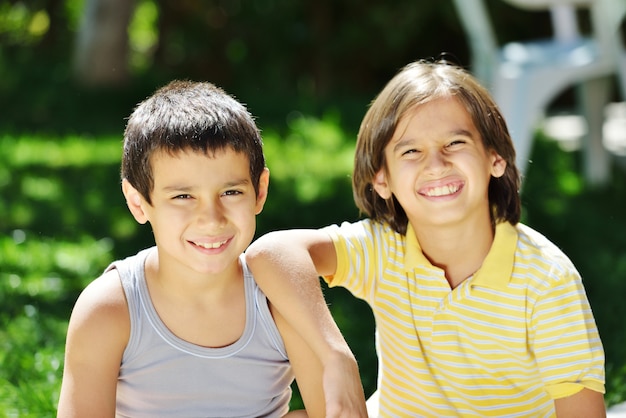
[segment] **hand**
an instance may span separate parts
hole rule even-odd
[[[360,378],[357,362],[351,352],[347,353],[338,353],[328,358],[324,365],[323,378],[323,386],[326,403],[326,418],[367,418],[367,413],[364,393]]]

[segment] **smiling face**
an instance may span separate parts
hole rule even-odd
[[[453,97],[446,97],[420,105],[409,110],[399,123],[390,142],[385,147],[385,166],[375,175],[374,188],[383,199],[389,199],[393,194],[406,212],[409,220],[414,227],[453,225],[468,222],[491,222],[488,195],[488,187],[491,176],[498,177],[504,173],[507,164],[496,152],[485,150],[482,139],[465,108]]]
[[[162,151],[155,152],[151,157],[150,161],[154,175],[154,185],[151,195],[151,205],[126,181],[122,185],[132,214],[141,223],[150,222],[159,252],[162,268],[164,263],[186,267],[198,273],[218,274],[238,269],[238,257],[253,239],[256,225],[255,215],[261,212],[266,198],[270,173],[266,168],[261,176],[258,197],[251,178],[249,162],[245,154],[227,148],[212,154],[189,150],[172,154]]]

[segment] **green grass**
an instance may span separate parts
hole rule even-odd
[[[0,417],[54,417],[61,379],[65,333],[72,306],[80,290],[101,272],[111,260],[131,254],[152,243],[149,229],[136,224],[126,210],[119,186],[120,137],[60,137],[0,135],[0,365]],[[539,138],[534,149],[534,159],[523,189],[524,222],[539,230],[564,249],[580,270],[594,311],[607,356],[607,404],[626,400],[626,327],[623,322],[626,310],[626,173],[616,169],[611,183],[602,189],[588,188],[580,175],[579,154],[562,152],[553,142]],[[342,131],[337,114],[318,119],[304,117],[292,120],[287,133],[279,135],[270,129],[264,129],[267,157],[272,176],[269,201],[259,220],[259,234],[271,229],[291,227],[315,227],[356,217],[348,176],[352,162],[352,136]],[[374,391],[376,377],[376,360],[373,349],[373,321],[368,308],[341,289],[326,289],[326,293],[335,317],[359,360],[366,393]]]

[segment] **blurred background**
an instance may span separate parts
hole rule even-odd
[[[258,220],[258,235],[273,229],[320,226],[360,218],[352,199],[350,176],[356,131],[371,99],[400,68],[413,60],[445,58],[474,71],[478,61],[454,0],[428,1],[323,0],[309,1],[276,0],[0,0],[0,417],[54,417],[62,375],[64,340],[70,311],[80,291],[111,262],[153,244],[150,228],[136,224],[127,211],[120,189],[119,168],[124,121],[136,104],[173,78],[211,81],[237,97],[256,117],[263,134],[268,165],[272,174],[269,200]],[[607,406],[626,400],[626,166],[623,152],[626,148],[623,101],[617,76],[609,76],[604,127],[610,126],[611,146],[601,167],[607,171],[600,181],[587,177],[584,140],[585,124],[575,85],[563,87],[546,103],[532,130],[530,154],[523,184],[523,221],[546,235],[569,255],[582,275],[607,354]],[[367,396],[377,387],[373,318],[366,304],[341,289],[324,289],[332,311],[359,361]],[[502,44],[554,37],[553,17],[548,10],[524,9],[500,0],[485,0],[495,35]],[[581,35],[593,32],[584,10],[579,10]]]

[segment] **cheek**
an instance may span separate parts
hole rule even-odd
[[[412,186],[414,180],[417,174],[420,169],[419,163],[414,160],[406,160],[399,163],[395,168],[394,174],[390,176],[390,182],[394,183],[397,187],[401,187],[410,185]]]
[[[175,225],[180,223],[191,218],[192,215],[190,209],[183,207],[168,206],[164,207],[161,207],[159,211],[153,214],[155,216],[154,220],[159,223],[161,227],[165,229],[169,229]]]

